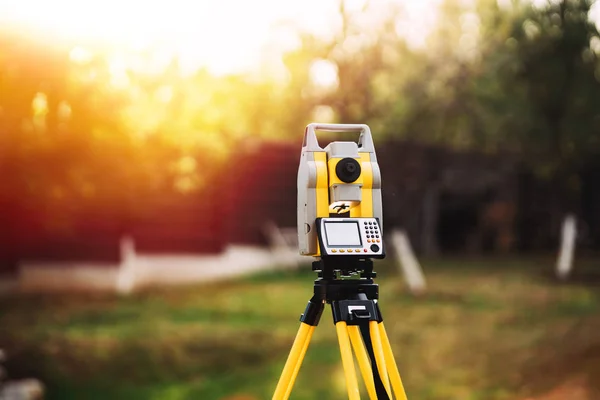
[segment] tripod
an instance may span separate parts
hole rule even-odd
[[[358,385],[352,353],[353,349],[370,399],[392,399],[392,388],[397,400],[407,400],[399,372],[397,368],[378,304],[378,285],[373,283],[376,274],[373,270],[372,260],[343,261],[338,259],[322,259],[313,263],[313,270],[319,271],[319,278],[314,281],[314,293],[300,319],[301,324],[273,396],[273,400],[288,400],[295,381],[315,329],[318,324],[326,303],[331,305],[334,323],[337,333],[349,399],[356,400],[360,398]],[[351,276],[355,279],[342,279]]]

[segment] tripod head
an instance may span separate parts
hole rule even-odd
[[[300,254],[320,258],[322,262],[313,264],[313,270],[316,265],[329,266],[346,274],[363,271],[369,259],[385,257],[382,235],[381,177],[370,129],[365,124],[325,124],[311,123],[306,127],[298,172],[297,224]],[[360,133],[358,141],[333,141],[324,148],[320,147],[316,135],[316,131]]]

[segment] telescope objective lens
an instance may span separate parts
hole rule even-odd
[[[344,158],[338,162],[336,166],[336,175],[342,182],[349,183],[356,181],[360,176],[361,172],[361,168],[359,164],[356,159],[352,158]]]

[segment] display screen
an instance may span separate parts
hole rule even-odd
[[[327,221],[324,222],[327,241],[327,245],[331,247],[339,246],[344,247],[353,247],[351,246],[362,247],[358,221],[338,222]]]

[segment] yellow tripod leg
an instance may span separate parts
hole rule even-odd
[[[378,371],[382,382],[387,392],[389,397],[391,398],[391,391],[389,379],[387,370],[386,365],[384,352],[381,340],[380,333],[377,321],[369,321],[369,331],[370,335]]]
[[[368,393],[371,400],[377,400],[377,396],[370,361],[362,339],[359,326],[353,325],[355,326],[348,326],[348,332],[358,363]]]
[[[385,330],[383,322],[378,324],[385,357],[385,361],[389,371],[390,371],[390,378],[395,395],[398,400],[407,400],[407,398],[400,375],[400,374],[395,361],[389,339]]]
[[[290,395],[297,376],[303,361],[305,355],[309,345],[316,326],[309,326],[309,330],[307,335],[298,360],[294,369],[284,396],[283,399],[288,399]]]
[[[301,323],[287,360],[277,385],[276,389],[272,398],[274,400],[285,400],[288,398],[294,383],[294,381],[309,343],[309,342],[315,327],[304,323]]]
[[[348,394],[350,400],[359,400],[360,397],[352,353],[349,336],[347,329],[347,325],[345,321],[340,321],[336,323],[336,328],[342,360],[343,367],[346,379]]]

